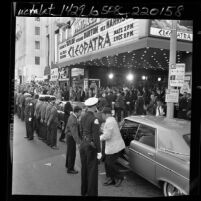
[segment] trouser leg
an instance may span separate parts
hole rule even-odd
[[[51,136],[51,146],[56,146],[57,142],[57,126],[56,125],[52,125],[51,127],[50,125],[51,132],[50,130]]]
[[[29,139],[33,139],[34,129],[34,125],[32,120],[29,124]]]
[[[24,121],[24,107],[22,107],[21,110],[21,120]]]
[[[88,175],[88,188],[87,192],[88,196],[98,196],[98,166],[97,153],[95,149],[90,146],[88,148],[87,155],[87,159]]]
[[[116,162],[117,162],[118,156],[119,158],[119,153],[114,153],[116,154],[106,155],[106,161],[108,168],[109,178],[110,176],[113,180],[118,179],[123,179],[123,177],[119,170],[119,167]]]
[[[82,144],[81,142],[80,148],[80,152],[81,168],[81,195],[84,196],[87,194],[88,184],[87,165],[87,161],[86,148],[86,144],[84,141]]]
[[[51,143],[51,135],[50,128],[51,127],[47,126],[47,145],[50,145]]]
[[[29,138],[29,133],[28,122],[25,122],[26,130],[26,137]]]
[[[66,162],[67,162],[66,166],[68,170],[68,171],[73,170],[74,170],[75,161],[76,153],[76,144],[72,136],[68,135],[67,138],[67,151]]]

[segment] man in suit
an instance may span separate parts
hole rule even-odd
[[[79,118],[83,109],[78,106],[75,106],[73,111],[69,117],[68,120],[65,131],[66,136],[67,148],[66,159],[66,163],[65,165],[67,169],[67,173],[73,174],[77,174],[79,172],[74,169],[76,154],[76,144],[80,145],[81,141],[79,133],[78,117]]]
[[[123,180],[123,177],[119,170],[118,165],[117,167],[116,162],[122,151],[125,147],[125,144],[122,138],[117,121],[116,120],[112,115],[111,108],[107,108],[104,108],[102,112],[102,116],[105,121],[104,127],[103,129],[103,133],[100,137],[100,141],[105,141],[105,146],[106,162],[105,160],[106,166],[105,164],[106,171],[106,175],[109,177],[104,183],[105,186],[111,185],[115,185],[118,188]]]

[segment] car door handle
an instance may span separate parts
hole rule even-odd
[[[149,152],[147,154],[150,156],[154,156],[154,154]]]

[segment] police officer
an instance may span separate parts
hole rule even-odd
[[[41,117],[40,121],[41,125],[41,136],[44,141],[48,140],[47,139],[47,126],[45,122],[46,109],[48,105],[48,103],[50,96],[46,95],[45,95],[43,104],[41,106],[41,111],[40,109],[41,113]]]
[[[40,114],[40,110],[43,103],[44,96],[42,95],[40,95],[39,98],[38,102],[36,104],[34,116],[35,116],[37,124],[37,132],[39,139],[43,139],[41,137],[41,128],[40,117],[41,119]]]
[[[35,112],[36,105],[38,101],[39,97],[39,95],[37,94],[32,93],[34,98],[33,97],[33,101],[32,101],[34,105],[34,110]],[[35,130],[37,134],[37,121],[35,117],[35,115],[33,120],[34,122],[34,132]]]
[[[27,92],[24,91],[20,98],[21,114],[21,120],[24,121],[24,117],[25,113],[24,114],[25,110],[25,95],[23,95]]]
[[[49,127],[50,135],[50,147],[53,149],[58,149],[57,145],[56,147],[57,143],[57,132],[58,118],[58,114],[57,109],[55,105],[55,99],[51,101],[52,103],[52,107],[50,111],[50,115],[48,119],[47,120],[47,126]]]
[[[19,119],[20,117],[20,105],[19,107],[20,104],[19,99],[20,101],[21,92],[19,92],[20,93],[17,93],[16,103],[17,111],[17,115]]]
[[[84,196],[97,196],[98,194],[98,160],[96,159],[101,159],[101,152],[99,135],[100,129],[100,124],[98,120],[95,116],[94,114],[96,110],[96,106],[98,102],[97,98],[93,97],[93,98],[86,99],[85,104],[88,108],[86,113],[81,117],[80,128],[80,129],[82,140],[80,147],[81,169],[81,195]]]
[[[54,96],[50,96],[50,97],[47,107],[46,106],[45,121],[47,130],[46,131],[47,134],[46,138],[46,140],[47,138],[46,143],[49,147],[51,143],[50,138],[50,128],[51,127],[47,126],[47,122],[50,116],[51,108],[52,110],[53,105],[52,101],[55,101],[56,99],[56,97]]]
[[[26,128],[26,132],[27,136],[24,138],[27,138],[29,140],[33,140],[34,126],[34,107],[33,98],[31,98],[31,94],[26,94],[25,97],[25,118]]]

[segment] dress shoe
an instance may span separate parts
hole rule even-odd
[[[28,138],[28,140],[33,140],[33,138]]]
[[[66,142],[62,139],[58,140],[61,142],[65,142],[64,143]]]
[[[111,179],[106,182],[102,184],[105,186],[114,185],[115,185],[115,181]]]
[[[72,174],[77,174],[79,172],[75,170],[68,170],[67,173]]]
[[[121,184],[123,180],[124,179],[118,179],[116,182],[115,187],[119,187]]]

